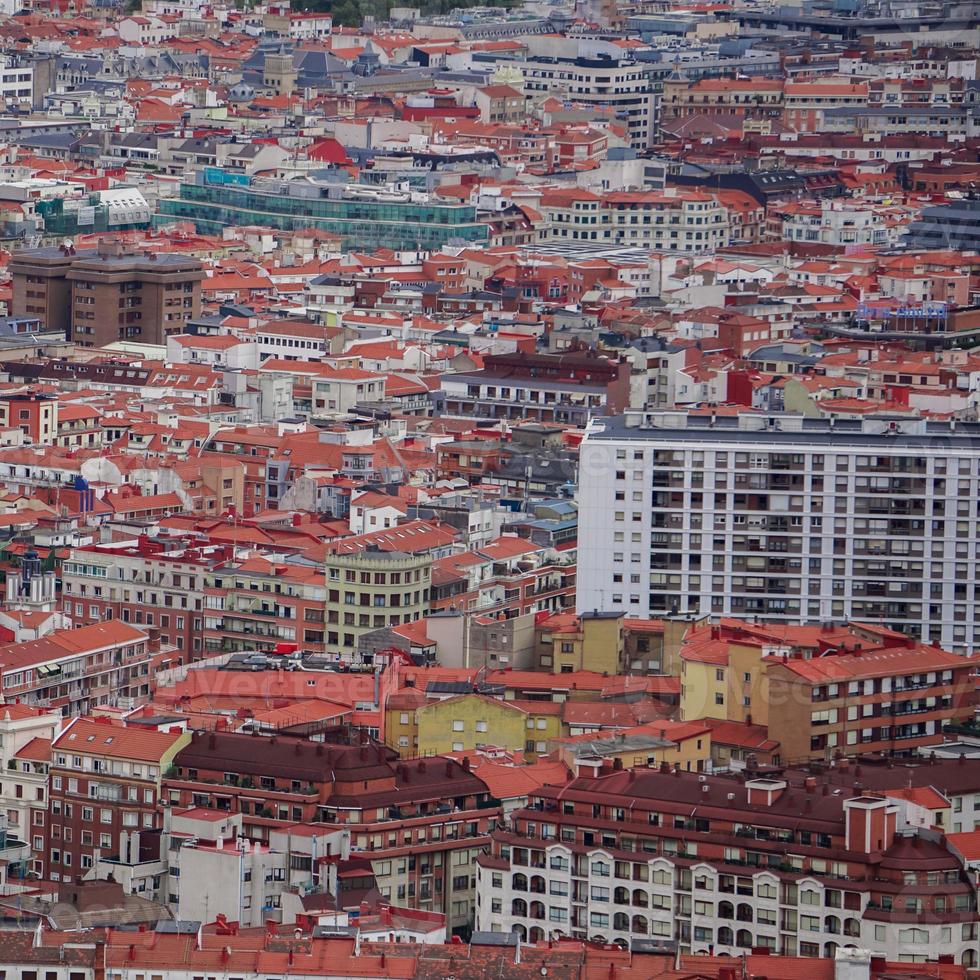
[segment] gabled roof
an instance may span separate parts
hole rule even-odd
[[[56,752],[87,754],[148,762],[159,762],[185,735],[181,732],[162,732],[138,726],[128,727],[100,719],[78,718],[71,722],[52,743],[52,749]]]

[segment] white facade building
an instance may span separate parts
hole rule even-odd
[[[637,937],[671,943],[679,923],[683,922],[691,953],[737,955],[759,947],[771,950],[774,955],[814,955],[805,949],[816,947],[822,955],[833,956],[839,947],[850,944],[892,961],[916,962],[940,955],[952,956],[956,963],[971,962],[975,951],[976,923],[880,922],[865,914],[869,901],[867,886],[854,881],[842,891],[806,875],[789,887],[775,872],[746,868],[743,875],[724,874],[709,862],[694,862],[685,868],[667,858],[638,855],[627,861],[620,852],[598,846],[582,852],[558,842],[541,844],[539,865],[506,870],[478,862],[476,930],[486,932],[516,932],[527,937],[537,928],[547,939],[573,934],[595,941],[629,945]]]
[[[264,925],[267,920],[296,921],[282,913],[284,893],[336,890],[336,863],[322,861],[332,856],[346,859],[350,853],[350,830],[299,825],[271,831],[268,843],[254,842],[241,835],[241,814],[198,808],[172,813],[167,858],[168,884],[167,900],[178,920],[212,921],[220,914],[246,928]]]
[[[980,569],[978,502],[980,498],[980,425],[878,417],[847,421],[787,415],[695,416],[680,412],[635,412],[591,422],[580,452],[578,561],[590,574],[579,577],[577,611],[620,610],[638,618],[673,612],[688,616],[757,616],[793,622],[874,621],[961,653],[980,648],[977,624]]]

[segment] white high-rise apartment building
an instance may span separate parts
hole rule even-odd
[[[592,421],[582,445],[579,476],[578,611],[623,610],[629,615],[736,616],[795,622],[858,621],[887,626],[959,652],[980,649],[980,539],[978,515],[980,456],[980,425],[883,418],[837,421],[790,415],[719,416],[640,411]]]

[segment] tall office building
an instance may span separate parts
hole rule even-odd
[[[581,448],[579,498],[579,555],[578,611],[623,610],[629,615],[734,616],[792,622],[859,621],[882,624],[960,653],[979,648],[980,538],[978,531],[978,466],[980,462],[980,425],[883,418],[837,421],[788,415],[719,417],[672,412],[633,412],[592,422]]]

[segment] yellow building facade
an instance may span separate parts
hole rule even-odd
[[[477,694],[466,694],[427,704],[416,709],[417,741],[417,755],[425,756],[472,750],[486,746],[498,747],[512,752],[520,751],[533,755],[547,751],[548,743],[560,734],[560,717],[549,702],[542,702],[540,711],[528,710],[526,701],[521,705]]]
[[[761,645],[729,641],[717,651],[706,651],[700,648],[686,654],[681,650],[681,684],[680,717],[687,721],[708,717],[764,725],[768,724],[768,684]]]

